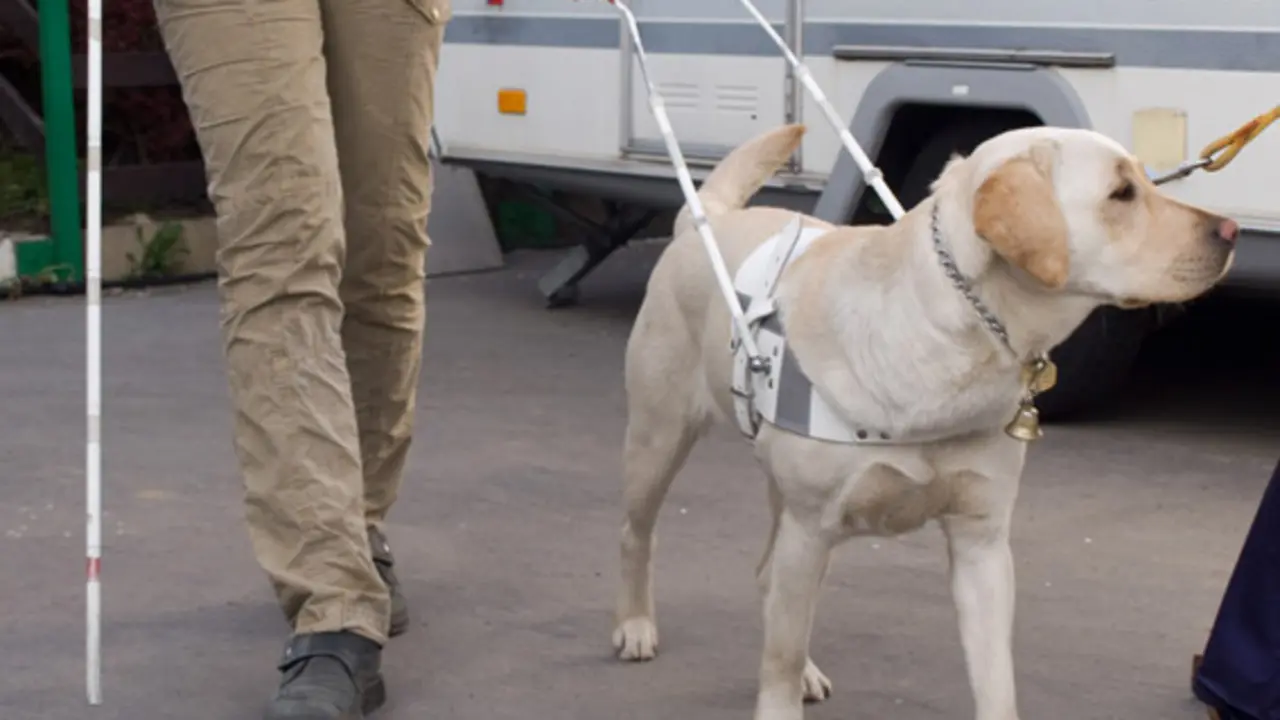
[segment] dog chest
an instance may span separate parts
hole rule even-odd
[[[733,389],[736,422],[745,435],[754,438],[762,422],[801,436],[837,443],[883,445],[917,442],[922,438],[898,438],[881,428],[849,422],[826,401],[800,367],[795,355],[789,350],[785,330],[775,304],[775,292],[784,272],[811,247],[816,239],[830,232],[830,228],[806,226],[801,216],[797,214],[791,222],[756,248],[739,267],[734,277],[734,288],[762,357],[767,361],[763,369],[753,370],[736,327],[732,327]]]
[[[937,477],[919,483],[891,466],[876,464],[857,479],[841,503],[840,523],[844,531],[850,535],[868,535],[891,536],[907,533],[923,527],[927,522],[940,516],[951,505],[953,488],[948,479]]]

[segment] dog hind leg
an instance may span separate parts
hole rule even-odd
[[[674,342],[668,334],[659,343],[648,337],[654,326],[638,319],[639,330],[630,347],[637,349],[628,353],[628,420],[623,457],[625,515],[620,536],[621,579],[616,606],[616,626],[612,641],[620,659],[631,661],[650,660],[656,655],[658,640],[653,593],[653,552],[655,544],[655,526],[661,506],[674,479],[708,421],[707,414],[700,409],[698,390],[698,350],[692,343]]]

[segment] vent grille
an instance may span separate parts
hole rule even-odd
[[[684,82],[667,82],[658,84],[658,90],[664,100],[667,107],[671,109],[682,110],[697,110],[700,104],[701,93],[697,84]]]
[[[709,111],[719,114],[726,114],[756,116],[760,110],[760,90],[758,86],[734,84],[714,85],[709,97],[704,93],[700,84],[691,82],[664,82],[657,85],[668,109],[683,111]]]
[[[759,110],[760,95],[758,86],[734,85],[718,85],[715,89],[715,109],[720,112],[755,115]]]

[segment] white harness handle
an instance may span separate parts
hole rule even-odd
[[[744,312],[721,254],[665,109],[664,101],[652,81],[636,18],[624,0],[607,0],[623,15],[633,42],[635,56],[640,66],[651,111],[662,136],[695,226],[711,261],[717,284],[732,316],[735,354],[733,390],[739,427],[748,437],[753,437],[759,426],[759,414],[753,406],[753,379],[776,370],[760,350],[756,335],[761,323],[774,312],[772,292],[779,277],[772,278],[766,283],[764,296],[753,298],[751,306]],[[896,220],[904,214],[902,206],[885,183],[882,172],[875,167],[850,132],[807,68],[792,51],[750,0],[740,0],[742,5],[776,44],[802,84],[815,101],[866,179]],[[802,225],[798,221],[795,233],[786,247],[776,271],[778,277],[800,236]]]
[[[740,0],[741,3],[778,47],[799,80],[819,106],[828,122],[837,133],[844,147],[854,160],[865,180],[874,190],[896,220],[905,214],[903,207],[884,181],[882,172],[872,163],[815,80],[807,67],[799,59],[751,0]]]
[[[725,301],[728,305],[740,338],[754,369],[763,369],[764,358],[760,354],[749,325],[738,301],[726,266],[695,188],[687,165],[665,110],[664,101],[654,85],[648,72],[646,56],[635,16],[623,0],[610,0],[625,18],[632,38],[636,57],[640,66],[651,110],[662,135],[695,226],[710,258],[717,282]]]
[[[634,53],[642,72],[650,108],[665,144],[694,223],[710,258],[720,291],[729,307],[739,336],[749,357],[756,361],[763,361],[754,341],[752,329],[739,303],[726,267],[693,183],[689,170],[665,109],[664,101],[652,81],[647,65],[647,58],[635,16],[624,0],[608,0],[624,17],[633,42]],[[808,69],[793,52],[751,0],[740,0],[741,4],[776,44],[802,84],[822,110],[824,115],[857,165],[866,181],[874,190],[896,220],[906,212],[883,180],[883,174],[871,161],[846,126]],[[764,370],[763,366],[753,369]]]

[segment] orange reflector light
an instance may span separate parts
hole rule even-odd
[[[501,89],[498,93],[498,109],[501,114],[509,114],[522,115],[526,114],[527,100],[526,91],[519,89]]]

